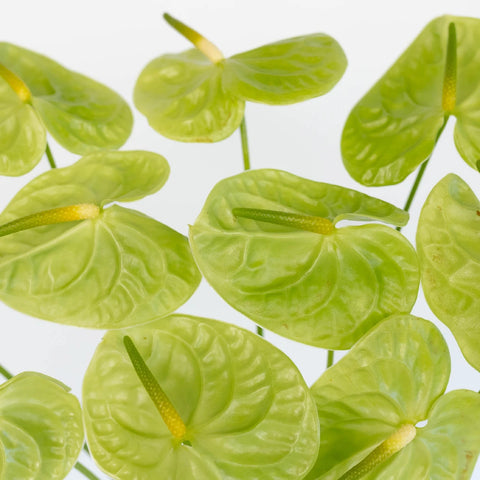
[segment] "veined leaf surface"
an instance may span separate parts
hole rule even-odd
[[[296,480],[304,477],[314,462],[319,443],[318,417],[307,387],[295,366],[284,354],[261,338],[240,328],[213,320],[179,315],[174,315],[141,327],[109,332],[97,349],[86,374],[83,387],[84,414],[89,449],[100,468],[114,479],[136,480],[193,478],[197,480],[246,479]],[[186,438],[190,445],[175,439],[166,426],[135,372],[123,344],[123,335],[130,336],[160,385],[186,424]]]
[[[469,479],[480,449],[478,430],[480,426],[480,396],[475,391],[459,390],[443,395],[450,373],[450,359],[447,346],[438,329],[428,321],[408,315],[394,315],[378,325],[356,344],[349,353],[335,365],[327,370],[312,387],[319,415],[322,434],[319,455],[315,466],[307,477],[310,480],[335,480],[341,478],[364,459],[403,425],[409,425],[411,429],[420,421],[428,420],[426,427],[415,427],[415,438],[391,457],[380,462],[360,478],[367,480],[407,479],[424,480],[452,480]]]
[[[22,102],[6,81],[0,78],[0,175],[17,176],[22,175],[34,168],[44,154],[46,146],[46,135],[45,128],[38,114],[30,104]]]
[[[223,86],[223,64],[214,64],[195,48],[176,55],[164,55],[155,59],[147,65],[140,75],[135,86],[134,97],[135,105],[147,118],[151,126],[160,133],[174,140],[196,142],[215,142],[228,137],[239,126],[244,114],[245,101],[228,93]]]
[[[52,378],[33,372],[25,372],[14,377],[0,386],[0,480],[61,480],[65,478],[74,465],[83,445],[83,426],[81,409],[78,399],[68,392],[68,388]]]
[[[115,149],[124,144],[131,132],[133,121],[132,113],[124,100],[111,89],[89,78],[65,68],[51,59],[26,49],[4,42],[0,42],[0,63],[17,75],[27,86],[32,94],[32,105],[41,117],[48,130],[57,141],[68,150],[78,154],[85,154],[101,149]]]
[[[480,313],[480,203],[466,183],[458,176],[451,174],[441,180],[433,189],[423,206],[419,221],[416,240],[421,270],[422,285],[428,304],[437,317],[451,329],[467,361],[480,371],[480,354],[478,346],[480,341],[479,317]]]
[[[145,322],[153,318],[171,313],[189,298],[198,285],[200,278],[185,237],[166,226],[138,212],[115,205],[101,210],[97,218],[82,221],[43,226],[0,237],[0,299],[17,310],[51,321],[95,328],[112,328]],[[30,214],[61,206],[90,203],[103,207],[107,203],[115,201],[132,201],[157,191],[167,179],[169,170],[166,160],[159,155],[147,152],[108,152],[88,155],[70,167],[48,171],[35,179],[20,191],[0,216],[0,223],[5,223]]]
[[[408,241],[392,228],[376,224],[335,228],[332,233],[324,235],[287,226],[236,217],[232,210],[236,208],[263,209],[325,218],[335,223],[345,219],[368,219],[403,225],[408,221],[408,214],[388,203],[342,187],[310,181],[281,171],[271,170],[257,170],[243,173],[220,182],[214,187],[190,232],[192,249],[199,268],[216,291],[231,305],[259,324],[277,333],[301,342],[332,349],[347,349],[378,321],[395,312],[409,312],[416,299],[419,277],[416,255]]]
[[[430,156],[446,118],[451,114],[456,117],[455,142],[459,152],[466,162],[476,169],[476,163],[480,156],[479,123],[477,114],[480,104],[480,56],[478,49],[480,38],[480,20],[466,17],[442,16],[430,22],[415,40],[393,65],[352,110],[345,125],[342,138],[342,153],[345,166],[354,179],[365,185],[387,185],[399,183]],[[453,36],[451,24],[455,25],[455,39],[450,67],[454,70],[455,97],[449,102],[455,106],[450,112],[445,110],[443,89],[447,64],[449,36]]]
[[[323,34],[313,34],[283,40],[235,55],[225,60],[225,78],[226,88],[234,94],[246,100],[274,105],[295,103],[313,98],[324,94],[331,90],[343,75],[347,65],[347,61],[344,53],[339,44],[330,36]]]
[[[343,74],[347,63],[344,52],[334,39],[324,34],[313,34],[280,41],[224,59],[219,49],[208,42],[215,51],[214,61],[198,49],[189,50],[173,55],[163,55],[150,62],[140,74],[134,90],[134,103],[155,130],[167,137],[184,142],[215,142],[230,136],[239,126],[244,115],[245,99],[270,104],[289,104],[309,99],[327,93],[338,81]],[[190,29],[177,20],[167,15],[169,23],[184,31]],[[194,31],[192,36],[186,35],[194,44],[201,43],[204,38]]]

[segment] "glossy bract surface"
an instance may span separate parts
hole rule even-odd
[[[31,94],[31,100],[23,102],[4,79],[0,76],[0,175],[21,175],[32,169],[38,162],[45,151],[46,145],[46,129],[65,149],[78,154],[85,154],[101,149],[115,149],[124,144],[131,132],[133,121],[130,109],[125,101],[111,89],[87,77],[67,69],[46,57],[26,49],[4,42],[0,42],[0,63],[17,76],[24,82]]]
[[[415,426],[418,422],[428,420],[426,426],[416,428],[416,437],[396,454],[381,462],[361,478],[367,480],[407,479],[424,480],[469,479],[480,449],[478,431],[480,427],[480,396],[475,391],[455,390],[443,396],[450,374],[450,359],[446,343],[437,328],[428,321],[408,315],[394,315],[378,325],[356,344],[350,352],[335,365],[327,370],[311,388],[319,415],[322,434],[319,455],[315,466],[306,478],[310,479],[335,480],[342,477],[403,425]]]
[[[0,299],[15,309],[37,317],[57,322],[95,328],[113,328],[141,323],[172,312],[187,300],[198,286],[200,275],[194,263],[187,240],[184,236],[159,222],[136,211],[116,205],[106,207],[108,203],[133,201],[155,192],[165,183],[169,173],[169,165],[162,156],[147,152],[104,152],[87,155],[72,166],[48,171],[27,184],[14,198],[0,216],[0,225],[37,212],[59,207],[80,204],[93,204],[102,208],[98,217],[81,221],[42,226],[0,237]]]
[[[228,137],[241,124],[246,100],[271,104],[289,104],[312,98],[328,92],[340,79],[346,67],[346,58],[340,46],[333,38],[323,34],[313,34],[280,41],[224,59],[215,63],[210,60],[201,52],[195,49],[172,55],[162,55],[148,64],[138,78],[134,93],[135,106],[146,116],[152,128],[167,137],[184,142],[215,142]]]
[[[414,304],[418,290],[419,276],[416,255],[408,241],[394,229],[377,224],[339,227],[325,235],[289,226],[236,217],[233,212],[238,208],[257,209],[320,217],[336,224],[342,220],[374,220],[402,226],[408,221],[408,214],[388,203],[346,188],[312,181],[279,170],[253,170],[221,181],[212,190],[199,216],[190,230],[190,240],[195,258],[200,269],[214,289],[231,305],[259,324],[279,334],[298,341],[327,348],[347,349],[379,320],[395,312],[409,312]]]
[[[417,247],[421,269],[422,284],[426,299],[430,307],[437,317],[451,329],[465,357],[476,369],[480,371],[480,352],[478,347],[480,340],[480,202],[466,183],[458,176],[450,174],[440,181],[433,189],[426,201],[420,216],[417,232]]]
[[[261,338],[240,328],[213,320],[179,315],[174,315],[141,327],[109,332],[97,349],[85,376],[83,388],[84,415],[89,449],[100,468],[114,479],[149,480],[153,478],[206,480],[245,479],[297,480],[303,478],[315,461],[319,443],[318,420],[310,393],[296,367],[284,354]],[[123,343],[124,334],[131,337],[143,358],[186,425],[185,443],[173,437],[136,374]]]
[[[342,153],[345,166],[354,179],[365,185],[387,185],[399,183],[418,167],[432,152],[443,125],[450,114],[456,117],[455,143],[460,154],[469,165],[476,169],[476,163],[480,157],[480,124],[477,113],[480,106],[480,57],[478,50],[480,39],[480,20],[466,17],[443,16],[430,22],[415,40],[388,71],[357,104],[348,117],[342,136]],[[450,68],[454,96],[449,100],[444,84]],[[451,46],[450,65],[447,64],[449,42]]]
[[[14,377],[0,386],[0,480],[61,480],[65,478],[74,465],[83,445],[83,425],[81,409],[78,399],[68,392],[68,388],[54,379],[38,373],[26,372]]]

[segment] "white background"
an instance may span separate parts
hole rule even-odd
[[[137,77],[148,61],[161,54],[181,51],[191,46],[162,20],[165,10],[198,30],[219,46],[226,56],[284,38],[316,32],[328,33],[340,42],[349,60],[348,70],[339,84],[325,96],[297,105],[276,107],[247,103],[246,112],[253,168],[269,167],[282,169],[311,179],[352,187],[403,207],[414,177],[397,186],[371,189],[358,185],[348,176],[341,161],[339,145],[342,127],[351,108],[432,18],[446,13],[480,17],[480,2],[476,0],[405,0],[398,2],[379,0],[232,0],[122,1],[2,0],[0,14],[0,38],[44,54],[66,66],[104,83],[117,91],[132,104],[132,91]],[[130,205],[186,234],[199,212],[208,193],[217,181],[243,170],[238,132],[217,144],[182,144],[165,139],[151,129],[141,115],[136,111],[133,134],[123,149],[142,149],[162,153],[170,163],[172,172],[168,183],[158,194]],[[58,378],[80,396],[83,373],[104,332],[64,326],[28,317],[0,304],[0,363],[13,372],[36,370]],[[438,144],[412,208],[411,220],[403,232],[413,243],[419,210],[431,188],[449,172],[456,172],[480,195],[480,176],[465,164],[454,148],[451,119]],[[190,301],[181,308],[181,312],[224,320],[252,329],[254,324],[231,308],[204,282]],[[480,374],[466,363],[448,330],[430,313],[421,293],[413,313],[436,322],[449,343],[452,357],[452,377],[448,388],[480,389]],[[309,385],[325,370],[326,351],[286,340],[267,332],[267,339],[286,352],[299,367]],[[19,178],[0,177],[0,208],[4,208],[13,195],[32,178],[49,168],[44,158],[31,173]],[[52,150],[59,166],[67,166],[77,159],[51,140]],[[75,471],[67,477],[71,480],[85,478]],[[91,466],[91,462],[82,453],[82,461]],[[480,468],[473,478],[480,479]]]

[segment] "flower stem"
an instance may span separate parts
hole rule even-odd
[[[421,165],[414,182],[404,207],[404,211],[408,212],[416,193],[431,156],[429,156]],[[399,226],[395,229],[400,232],[403,227]]]
[[[250,163],[250,159],[248,141],[247,130],[245,116],[244,116],[240,125],[240,130],[242,150],[243,155],[244,171],[248,170],[251,168]]]
[[[327,359],[327,369],[331,367],[334,363],[334,350],[328,350]]]
[[[432,152],[425,161],[421,164],[414,182],[404,207],[404,211],[408,212],[412,203],[421,181],[427,166],[433,154],[433,149]],[[449,115],[445,114],[443,123],[437,134],[433,148],[435,148],[439,138],[445,127],[448,121]],[[395,228],[400,232],[402,228],[401,226]]]
[[[8,380],[12,378],[13,376],[12,374],[1,365],[0,366],[0,373],[4,378]]]
[[[240,127],[241,144],[242,148],[243,160],[244,171],[250,170],[251,166],[250,163],[250,159],[247,130],[245,115],[244,115],[241,122]],[[256,324],[256,332],[258,336],[264,337],[264,332],[263,328]]]
[[[448,28],[447,51],[445,62],[445,68],[442,97],[442,107],[445,113],[443,123],[437,134],[434,145],[434,149],[447,123],[450,113],[454,110],[456,102],[457,65],[457,47],[456,28],[454,23],[450,23]],[[422,163],[409,195],[405,204],[404,210],[408,212],[432,154],[433,150],[431,155]],[[401,231],[402,226],[395,229]]]
[[[57,168],[55,161],[49,146],[48,141],[46,145],[46,150],[45,152],[47,156],[48,161],[52,169]]]
[[[82,463],[78,462],[73,466],[87,478],[90,480],[100,480],[98,477],[85,466]]]

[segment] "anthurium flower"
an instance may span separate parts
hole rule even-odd
[[[315,461],[319,444],[318,419],[313,401],[301,375],[288,357],[257,335],[232,325],[208,319],[179,315],[173,315],[143,326],[108,332],[94,354],[84,379],[83,390],[84,418],[89,449],[98,466],[110,477],[121,480],[182,479],[209,480],[243,480],[247,479],[298,480],[305,476]]]
[[[153,128],[166,137],[185,142],[216,142],[229,136],[241,124],[246,100],[276,105],[295,103],[325,94],[335,85],[344,73],[347,62],[343,50],[333,38],[324,34],[313,34],[279,41],[225,59],[218,48],[198,33],[165,13],[165,19],[178,31],[194,44],[196,48],[177,54],[165,54],[151,61],[140,74],[134,90],[134,102],[139,111],[145,115]]]
[[[69,389],[57,380],[42,374],[31,372],[23,372],[0,385],[0,480],[46,480],[63,480],[73,467],[82,448],[84,439],[82,415],[79,402],[75,396],[69,393]]]
[[[137,200],[160,189],[168,178],[169,168],[167,161],[160,155],[143,151],[115,152],[91,153],[69,167],[51,170],[34,179],[17,194],[0,216],[0,299],[13,308],[36,317],[61,323],[96,328],[114,328],[143,322],[173,312],[192,295],[200,280],[200,275],[196,267],[186,237],[163,224],[136,211],[111,203]]]
[[[46,150],[46,130],[67,150],[82,155],[102,149],[115,149],[124,144],[131,132],[133,120],[130,108],[120,96],[105,86],[80,74],[67,69],[47,57],[17,46],[4,42],[0,42],[0,174],[16,176],[30,171],[38,162]]]
[[[353,347],[351,351],[335,365],[327,370],[312,387],[321,426],[321,444],[316,464],[308,476],[309,480],[373,480],[410,479],[421,480],[469,479],[480,451],[480,394],[466,390],[457,390],[444,394],[450,376],[450,357],[446,343],[437,328],[426,320],[408,315],[394,315],[375,327]]]
[[[453,115],[456,119],[454,138],[459,153],[470,166],[477,169],[477,162],[480,158],[480,123],[478,119],[478,111],[480,107],[480,60],[476,55],[480,41],[480,19],[446,15],[430,22],[403,54],[352,110],[345,125],[342,137],[342,153],[345,166],[352,177],[364,185],[389,185],[401,182],[423,162],[429,158],[440,135],[449,117]]]
[[[378,321],[395,312],[410,312],[417,296],[419,276],[416,254],[410,243],[395,229],[377,224],[339,226],[341,220],[376,221],[404,226],[408,219],[408,214],[392,205],[354,190],[309,180],[278,170],[253,170],[222,180],[211,191],[199,216],[190,230],[190,241],[196,262],[209,283],[228,303],[260,325],[286,337],[309,344],[332,349],[347,349]]]
[[[480,371],[480,328],[479,324],[480,312],[480,202],[466,183],[458,176],[451,174],[445,177],[433,188],[422,209],[418,225],[416,242],[421,269],[422,286],[428,304],[437,317],[451,329],[467,361]]]

